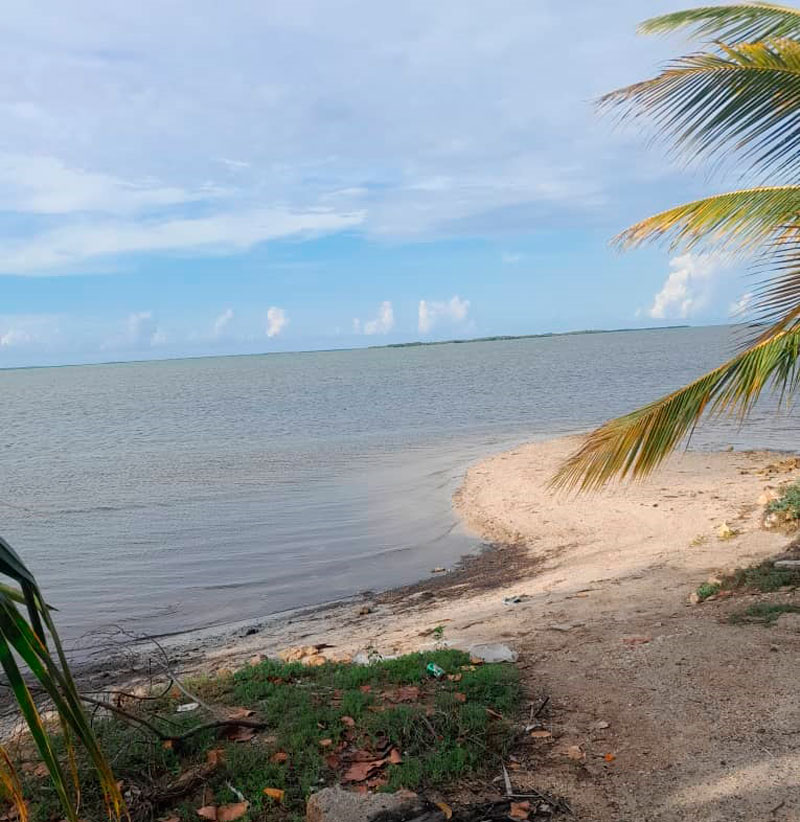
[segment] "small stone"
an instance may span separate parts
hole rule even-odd
[[[604,730],[609,728],[610,724],[606,721],[598,721],[593,724],[593,729],[598,730]]]
[[[770,652],[778,652],[779,650],[779,646],[773,644],[773,645],[770,646]]]
[[[693,592],[689,595],[688,600],[690,604],[695,605],[700,604],[701,600],[697,592]]]
[[[416,794],[409,791],[399,791],[395,793],[356,793],[344,790],[338,786],[326,788],[310,796],[306,808],[306,822],[369,822],[376,817],[410,819],[424,810],[425,805]]]
[[[486,644],[478,644],[470,646],[467,651],[473,656],[487,663],[510,662],[516,662],[518,658],[518,653],[505,644],[497,643],[490,643]]]
[[[367,604],[363,604],[358,610],[357,615],[362,616],[368,615],[368,614],[372,613],[372,607]]]
[[[727,523],[723,522],[719,527],[717,531],[717,535],[718,539],[723,540],[727,540],[731,539],[736,536],[738,532],[729,526]]]
[[[431,572],[436,574],[445,573],[447,569],[443,567],[437,566],[432,569]]]
[[[575,626],[570,623],[551,623],[548,627],[552,630],[563,632],[568,632],[572,630]]]
[[[775,568],[781,569],[795,569],[800,568],[800,560],[796,559],[789,560],[785,559],[780,560],[776,560],[773,564]]]

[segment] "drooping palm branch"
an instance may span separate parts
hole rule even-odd
[[[645,219],[622,232],[613,241],[623,248],[630,248],[651,240],[668,239],[672,249],[680,247],[691,249],[701,245],[705,250],[748,251],[771,241],[794,239],[800,231],[800,186],[785,186],[752,188],[720,194],[678,206]]]
[[[800,36],[800,9],[763,2],[754,2],[729,5],[706,6],[667,14],[650,19],[640,25],[639,31],[644,34],[656,34],[667,33],[683,28],[693,29],[693,36],[710,40],[717,39],[733,43],[771,38],[794,37]]]
[[[800,327],[794,325],[790,330],[780,331],[759,341],[727,362],[683,388],[625,416],[610,421],[590,434],[579,450],[562,465],[552,484],[558,488],[578,487],[582,490],[597,489],[614,477],[642,477],[652,472],[693,429],[704,413],[736,412],[742,417],[746,415],[766,387],[771,386],[792,391],[798,387],[798,359],[800,352]]]
[[[57,713],[71,761],[73,740],[84,747],[93,765],[106,802],[109,818],[119,819],[126,814],[124,803],[110,767],[100,748],[84,710],[55,626],[41,592],[34,577],[8,543],[0,537],[0,573],[14,581],[20,588],[3,584],[0,588],[0,663],[34,742],[49,773],[67,820],[79,822],[79,787],[73,767],[69,767],[69,778],[56,752],[51,735],[28,686],[21,663],[49,698]],[[0,794],[15,804],[23,822],[25,818],[25,808],[12,762],[4,750],[0,747]],[[25,615],[19,608],[20,603],[25,606]],[[47,648],[50,641],[54,647],[52,652]]]
[[[715,51],[694,54],[676,60],[656,77],[613,92],[601,98],[599,107],[616,109],[624,116],[650,116],[663,137],[674,142],[674,152],[683,152],[684,156],[716,158],[730,157],[732,147],[749,164],[778,173],[793,174],[800,163],[797,149],[800,145],[800,42],[785,38],[729,46],[718,43]]]
[[[611,420],[590,434],[579,449],[562,465],[552,482],[555,487],[598,488],[613,478],[642,477],[654,470],[691,433],[702,417],[731,412],[744,419],[766,388],[792,394],[800,382],[800,186],[790,184],[753,187],[717,195],[670,209],[638,223],[615,238],[620,247],[631,247],[655,239],[667,240],[672,248],[742,251],[755,255],[768,274],[755,293],[752,307],[757,330],[749,345],[732,359],[681,389],[620,418]],[[689,26],[700,37],[727,37],[728,44],[717,42],[715,51],[682,58],[655,78],[614,92],[601,100],[601,106],[618,106],[624,116],[650,114],[680,150],[690,156],[718,156],[726,150],[742,153],[752,169],[794,176],[800,166],[800,9],[751,3],[701,8],[658,17],[643,24],[640,30],[652,34]]]

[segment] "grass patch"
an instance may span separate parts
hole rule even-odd
[[[767,506],[768,513],[780,513],[788,520],[800,520],[800,482],[794,482],[785,487],[778,498],[769,502]]]
[[[730,620],[733,624],[761,624],[769,626],[775,623],[781,615],[788,613],[800,613],[800,606],[790,604],[768,603],[757,603],[750,606],[742,612],[731,615]]]
[[[723,577],[721,588],[727,590],[746,590],[767,593],[778,591],[785,586],[800,586],[800,572],[796,569],[775,568],[771,561],[767,560],[759,564],[736,570],[731,574]]]
[[[710,583],[706,582],[699,586],[696,591],[699,600],[702,601],[718,593],[721,589],[721,585],[718,583]]]
[[[119,779],[123,781],[135,819],[171,817],[197,822],[197,808],[212,801],[219,805],[238,801],[234,789],[242,793],[251,806],[243,820],[303,820],[307,795],[318,788],[345,781],[354,764],[366,760],[387,760],[359,784],[372,790],[423,789],[451,783],[470,773],[495,772],[498,758],[506,753],[512,739],[512,721],[521,697],[518,670],[509,664],[472,665],[466,653],[443,649],[362,666],[334,663],[311,667],[268,660],[227,675],[194,681],[188,686],[204,700],[220,706],[252,709],[268,726],[249,742],[233,742],[208,731],[191,738],[177,750],[112,718],[97,722],[98,734]],[[37,778],[29,764],[21,767],[33,822],[50,822],[61,818],[57,799],[47,779]],[[147,718],[172,735],[208,719],[199,711],[186,715],[174,712],[179,699],[170,696],[155,704],[146,703]],[[164,799],[166,786],[195,771],[204,771],[211,750],[221,750],[222,765],[203,775],[197,786],[182,796]],[[81,818],[105,819],[100,792],[94,788],[88,764],[79,760],[79,769],[86,780]],[[425,670],[432,660],[450,676],[435,680]],[[280,804],[262,793],[268,787],[286,791]]]

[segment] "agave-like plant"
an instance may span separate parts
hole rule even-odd
[[[766,387],[791,394],[800,383],[800,185],[795,184],[800,167],[800,9],[757,2],[682,10],[646,21],[639,29],[644,33],[665,33],[684,28],[705,42],[703,50],[672,62],[656,77],[610,93],[599,100],[601,109],[615,109],[623,119],[650,116],[675,153],[690,159],[702,158],[724,164],[734,158],[746,174],[764,174],[771,183],[716,195],[676,207],[642,221],[624,231],[614,241],[625,249],[653,240],[666,240],[671,247],[750,255],[767,275],[754,291],[752,307],[755,332],[735,357],[684,387],[629,414],[610,421],[591,433],[553,478],[554,487],[598,488],[613,478],[646,476],[689,434],[704,415],[731,413],[745,417]]]
[[[128,813],[110,767],[98,743],[85,712],[48,607],[33,575],[6,541],[0,537],[0,573],[18,585],[0,584],[0,664],[60,800],[66,819],[70,822],[79,822],[80,791],[75,764],[73,743],[77,741],[84,747],[92,763],[105,798],[109,819],[119,819]],[[37,683],[38,689],[46,694],[57,714],[67,751],[67,768],[58,758],[52,736],[42,717],[27,680],[32,677]],[[25,822],[26,812],[19,780],[11,760],[4,748],[0,747],[0,794],[16,806],[20,819]]]

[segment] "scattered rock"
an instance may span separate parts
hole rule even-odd
[[[727,540],[731,539],[736,536],[738,532],[732,528],[724,521],[719,527],[717,531],[717,535],[718,539],[723,540]]]
[[[693,592],[689,595],[688,600],[690,604],[695,605],[699,604],[701,601],[699,594],[697,592]]]
[[[601,720],[593,723],[592,728],[595,730],[604,730],[610,728],[610,723]]]
[[[337,786],[324,789],[314,794],[308,799],[306,811],[306,822],[369,822],[379,814],[393,815],[399,818],[406,818],[422,812],[425,807],[424,802],[414,793],[407,791],[400,791],[393,794],[385,793],[374,794],[348,792]]]
[[[373,610],[371,606],[367,604],[363,604],[357,611],[357,615],[364,616],[370,614]]]
[[[278,657],[284,662],[288,663],[300,661],[305,657],[316,656],[319,647],[310,645],[311,646],[302,646],[292,647],[284,649],[278,653]]]
[[[468,652],[473,656],[487,663],[508,662],[516,662],[518,658],[518,653],[506,645],[499,643],[489,643],[487,644],[479,644],[473,645],[468,648]]]

